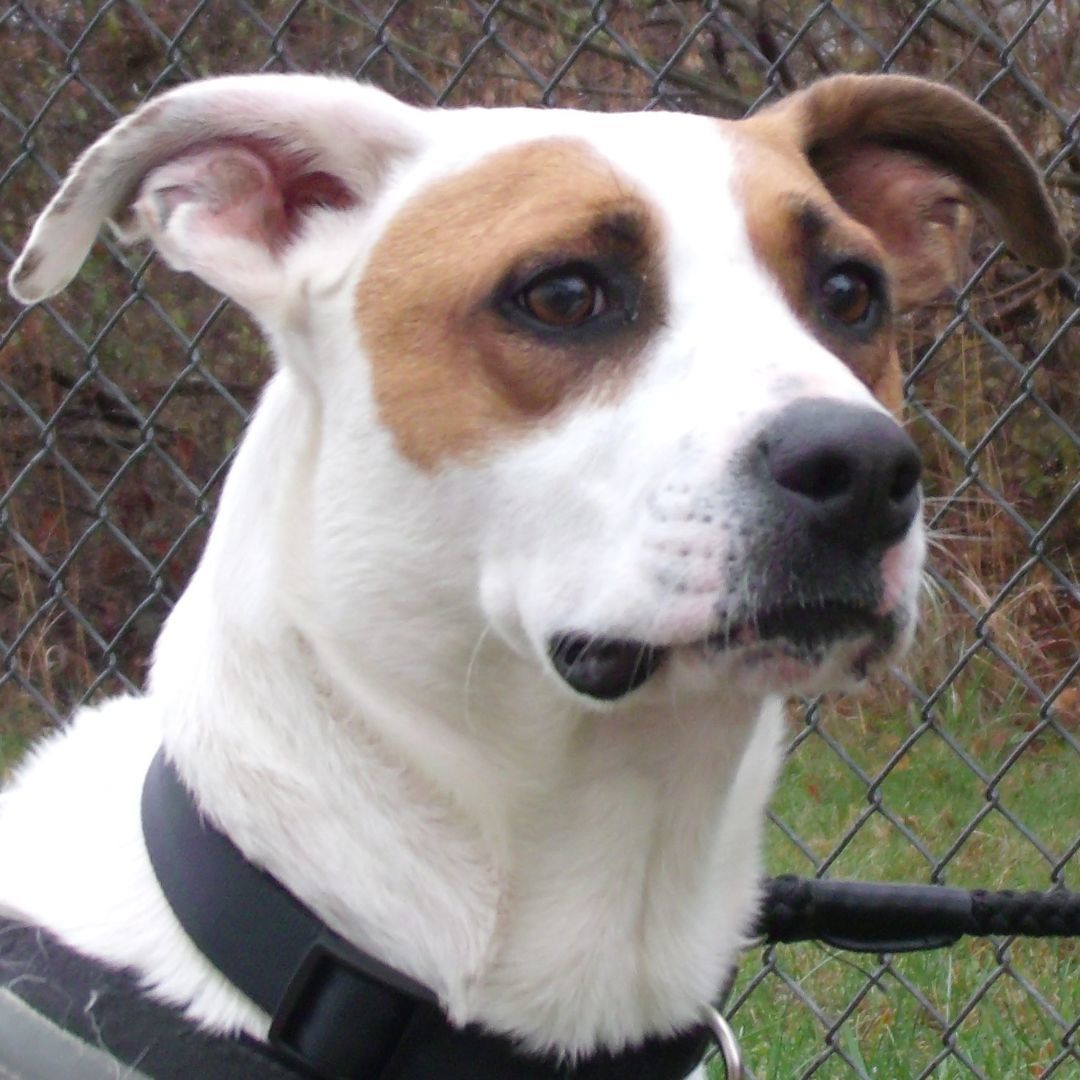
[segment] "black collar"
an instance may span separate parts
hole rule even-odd
[[[524,1053],[513,1041],[472,1026],[460,1029],[449,1022],[429,989],[356,948],[330,930],[275,879],[249,862],[225,835],[206,823],[164,752],[159,750],[147,773],[142,796],[143,833],[156,876],[179,923],[207,959],[246,996],[272,1017],[268,1043],[282,1059],[309,1076],[347,1080],[639,1080],[682,1080],[704,1058],[711,1036],[704,1026],[667,1038],[654,1038],[620,1054],[601,1052],[572,1066]]]

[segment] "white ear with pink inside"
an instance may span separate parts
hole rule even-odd
[[[279,264],[307,214],[315,208],[348,211],[371,203],[394,164],[418,151],[426,139],[428,112],[407,106],[381,91],[344,79],[302,75],[226,76],[185,85],[147,103],[107,132],[81,156],[36,224],[8,279],[13,296],[30,304],[60,291],[76,274],[104,222],[117,217],[135,200],[134,228],[119,230],[123,239],[151,238],[172,267],[194,272],[227,295],[252,308],[264,305],[281,283]]]
[[[224,144],[186,154],[152,171],[142,183],[133,210],[133,223],[119,232],[125,242],[149,238],[172,269],[189,272],[256,312],[281,295],[283,269],[279,255],[288,241],[289,229],[282,191],[268,163],[257,154],[238,146]]]

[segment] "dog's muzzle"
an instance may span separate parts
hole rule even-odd
[[[916,447],[896,422],[879,410],[826,399],[803,399],[795,402],[773,416],[749,446],[743,469],[745,496],[737,511],[751,522],[756,540],[745,552],[739,573],[753,584],[753,592],[732,609],[717,601],[714,623],[694,643],[653,642],[567,630],[550,638],[547,653],[556,672],[575,692],[602,701],[615,701],[644,685],[676,653],[713,654],[742,651],[760,662],[784,656],[810,669],[819,666],[835,643],[864,641],[849,663],[853,674],[859,678],[895,644],[909,616],[903,610],[882,610],[884,554],[906,538],[919,512],[921,461]]]

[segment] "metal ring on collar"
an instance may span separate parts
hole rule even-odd
[[[703,1019],[715,1039],[725,1066],[726,1080],[743,1080],[743,1073],[741,1053],[737,1040],[730,1026],[720,1012],[712,1006],[706,1006],[703,1012]]]

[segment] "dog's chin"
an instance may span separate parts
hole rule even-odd
[[[575,693],[600,702],[615,702],[642,688],[664,670],[674,667],[720,672],[753,691],[780,694],[811,694],[859,688],[870,674],[902,650],[906,619],[900,610],[884,614],[857,605],[828,603],[820,605],[779,608],[761,611],[690,641],[651,642],[628,637],[608,637],[567,631],[550,638],[548,656],[556,673]]]

